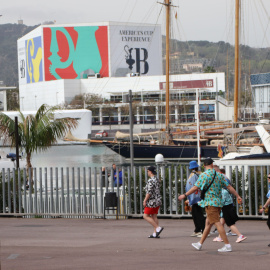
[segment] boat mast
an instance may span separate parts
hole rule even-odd
[[[167,135],[167,141],[169,141],[169,131],[170,133],[169,126],[169,99],[170,101],[169,92],[169,71],[170,67],[169,64],[170,48],[169,44],[170,32],[170,11],[171,1],[169,0],[165,0],[166,12],[166,117],[165,119]]]
[[[239,1],[241,0],[235,0],[235,78],[234,97],[234,122],[236,123],[238,120],[238,97],[239,79],[239,9]]]

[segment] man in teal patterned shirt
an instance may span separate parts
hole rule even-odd
[[[229,242],[225,232],[224,228],[220,222],[220,212],[223,205],[222,198],[222,188],[225,187],[233,194],[238,198],[239,202],[243,201],[239,195],[232,186],[228,184],[224,176],[213,169],[213,161],[211,158],[207,158],[204,160],[205,172],[201,174],[194,186],[194,187],[184,194],[180,195],[177,199],[182,200],[187,196],[195,192],[199,189],[203,190],[209,187],[205,194],[205,198],[198,203],[201,207],[205,207],[206,213],[207,215],[206,224],[201,240],[197,243],[192,243],[192,246],[198,250],[201,250],[202,245],[210,232],[213,225],[215,225],[221,237],[225,244],[223,248],[217,250],[220,252],[229,252],[233,250]]]

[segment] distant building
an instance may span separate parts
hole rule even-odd
[[[136,102],[136,124],[148,121],[152,123],[159,123],[164,122],[165,106],[165,77],[162,70],[162,39],[160,26],[149,24],[142,24],[102,22],[104,23],[97,23],[70,25],[41,25],[17,41],[18,51],[18,58],[20,105],[20,110],[36,110],[40,105],[45,103],[51,106],[60,105],[68,105],[77,95],[98,94],[113,104],[113,108],[105,104],[97,105],[93,117],[93,124],[102,124],[112,120],[117,124],[121,124],[127,117],[127,113],[124,108],[127,104],[123,104],[123,96],[131,89],[133,93],[133,98]],[[226,110],[227,104],[217,101],[217,94],[225,91],[225,73],[203,73],[201,74],[176,74],[170,76],[171,121],[176,123],[183,121],[187,122],[194,121],[196,113],[196,107],[195,92],[196,88],[202,89],[200,95],[200,111],[204,120],[227,120],[232,118]],[[206,58],[198,62],[202,64],[208,63]],[[189,60],[189,64],[197,64]],[[180,55],[175,54],[175,59]]]
[[[264,114],[264,117],[270,117],[270,73],[266,73],[262,74],[254,74],[250,76],[250,81],[252,89],[253,101],[253,107],[255,107],[255,111],[260,114]]]

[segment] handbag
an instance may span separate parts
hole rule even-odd
[[[210,184],[207,188],[202,190],[200,196],[201,200],[204,200],[205,198],[205,194],[208,190],[212,184],[216,176],[216,170],[213,178]]]

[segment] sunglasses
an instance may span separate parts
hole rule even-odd
[[[266,177],[269,179],[270,179],[270,176]]]

